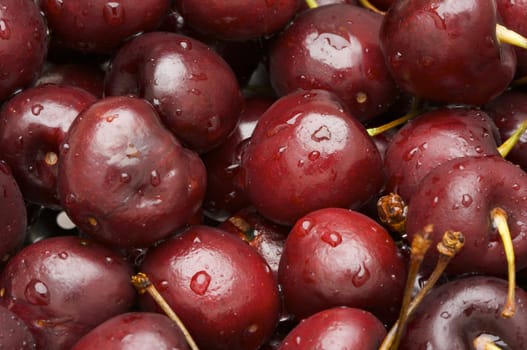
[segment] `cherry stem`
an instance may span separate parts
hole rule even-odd
[[[507,222],[507,213],[502,208],[496,207],[491,212],[492,221],[496,227],[503,243],[508,269],[508,290],[507,299],[501,314],[502,318],[509,318],[515,315],[515,289],[516,283],[515,258],[514,249],[508,223]]]
[[[406,230],[406,221],[407,207],[404,201],[401,196],[395,193],[390,193],[380,197],[377,202],[377,210],[378,216],[380,221],[387,226],[392,230],[400,234],[404,234]]]
[[[458,231],[446,231],[443,236],[442,241],[437,244],[437,249],[439,253],[439,257],[436,265],[429,278],[423,287],[409,304],[405,316],[407,321],[417,307],[428,293],[435,285],[454,256],[463,248],[465,239],[463,234]],[[384,339],[383,342],[379,348],[379,350],[396,350],[399,344],[400,338],[395,338],[398,333],[402,334],[403,328],[405,325],[398,320],[394,324]]]
[[[146,274],[142,272],[140,272],[132,276],[131,281],[132,285],[136,288],[139,294],[143,294],[146,292],[151,296],[158,305],[172,321],[174,321],[179,328],[182,332],[187,342],[192,350],[200,350],[182,321],[173,310],[156,288],[151,282]]]
[[[305,0],[307,5],[310,9],[317,8],[318,6],[317,2],[314,0]]]
[[[385,12],[380,10],[372,4],[371,4],[369,0],[358,0],[359,4],[365,8],[366,8],[382,15],[385,15]]]
[[[502,350],[499,346],[495,344],[491,338],[484,334],[482,334],[474,339],[473,341],[473,345],[476,350]]]
[[[496,33],[497,37],[500,42],[509,44],[518,47],[522,48],[527,49],[527,38],[516,32],[509,29],[502,25],[498,24],[496,26]]]
[[[522,136],[527,129],[527,119],[525,119],[514,132],[511,136],[498,147],[498,151],[503,158],[505,158],[519,141]]]
[[[421,265],[425,255],[432,243],[430,236],[433,231],[433,225],[429,224],[423,230],[415,235],[412,240],[410,251],[410,260],[409,269],[399,315],[399,324],[406,324],[408,308],[411,301],[413,290],[418,274]],[[394,339],[394,344],[398,344],[401,335],[402,327],[398,327]]]
[[[419,106],[420,100],[414,97],[412,100],[412,103],[409,112],[401,117],[387,123],[383,125],[376,127],[368,128],[367,131],[370,136],[375,136],[383,133],[384,132],[399,126],[412,119],[419,114],[420,110]]]

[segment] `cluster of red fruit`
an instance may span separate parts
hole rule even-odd
[[[527,349],[527,296],[522,275],[527,268],[527,142],[527,93],[523,88],[527,62],[527,1],[487,0],[323,0],[315,1],[287,0],[0,0],[0,184],[4,194],[0,206],[0,349],[200,349],[204,350],[477,349]]]

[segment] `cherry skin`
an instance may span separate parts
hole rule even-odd
[[[58,45],[73,49],[80,52],[99,53],[111,53],[121,45],[128,38],[139,33],[156,29],[160,24],[170,5],[170,0],[147,0],[139,2],[129,1],[109,2],[105,0],[74,1],[38,0],[39,5],[45,15],[53,36]]]
[[[6,102],[0,111],[0,153],[11,168],[24,196],[25,200],[46,206],[56,208],[61,207],[57,191],[57,181],[59,146],[63,140],[71,124],[80,112],[96,101],[96,97],[84,90],[69,86],[46,85],[38,87],[27,88]]]
[[[35,341],[33,336],[26,324],[14,313],[2,306],[0,306],[0,328],[0,348],[5,349],[10,349],[25,350],[36,349]]]
[[[46,55],[49,38],[47,32],[47,26],[37,6],[33,0],[3,0],[2,5],[0,27],[0,62],[2,62],[0,69],[0,100],[4,100],[15,91],[30,85],[38,76],[43,66]]]
[[[471,276],[452,281],[435,288],[426,296],[422,303],[411,317],[401,340],[399,349],[419,349],[428,347],[436,350],[469,349],[474,349],[473,340],[481,335],[486,335],[495,340],[500,349],[523,349],[527,347],[526,327],[527,323],[527,293],[520,288],[516,288],[516,311],[514,316],[510,318],[503,318],[501,314],[507,295],[507,281],[498,278],[482,276]]]
[[[520,90],[511,90],[502,94],[488,103],[484,109],[491,117],[495,123],[499,131],[502,140],[505,140],[509,137],[519,128],[521,124],[527,117],[527,93]],[[518,165],[527,171],[527,134],[524,133],[505,158]]]
[[[243,151],[247,143],[253,132],[259,118],[268,108],[274,102],[274,98],[260,97],[254,97],[245,99],[245,107],[240,116],[240,121],[235,129],[223,143],[211,151],[206,153],[202,157],[203,161],[207,169],[207,188],[203,206],[206,215],[211,218],[218,221],[223,221],[236,212],[250,205],[250,201],[244,192],[240,183],[241,160]]]
[[[176,138],[162,125],[159,117],[152,106],[143,99],[122,96],[105,98],[93,104],[76,118],[61,146],[58,176],[58,190],[62,206],[81,231],[104,242],[121,247],[145,247],[171,234],[184,225],[198,212],[205,193],[206,174],[204,165],[196,153],[182,147]]]
[[[146,99],[153,104],[163,120],[164,124],[188,147],[200,153],[208,151],[222,143],[233,130],[238,122],[243,101],[236,77],[226,62],[212,49],[196,39],[174,33],[156,32],[140,35],[121,48],[113,60],[107,75],[105,93],[109,96],[133,94]]]
[[[527,36],[527,24],[523,15],[527,9],[527,1],[523,0],[517,0],[513,1],[507,0],[496,0],[497,8],[504,25],[509,29],[514,31],[524,36]],[[517,59],[517,67],[516,76],[523,76],[527,74],[527,52],[524,48],[516,47],[514,48]]]
[[[473,105],[482,105],[503,92],[514,77],[516,66],[515,52],[511,46],[499,42],[496,35],[497,15],[496,3],[492,0],[473,0],[463,1],[463,5],[459,7],[459,2],[443,0],[439,1],[432,0],[422,1],[401,0],[395,2],[385,16],[380,35],[381,47],[390,72],[398,85],[404,90],[418,97],[444,103],[457,103]]]
[[[371,312],[384,322],[392,322],[396,318],[404,287],[406,276],[405,260],[387,231],[379,224],[364,214],[341,208],[325,208],[310,213],[299,219],[288,235],[280,263],[278,275],[284,298],[285,309],[299,320],[330,307],[344,305],[363,309]]]
[[[500,140],[499,132],[491,117],[486,113],[478,109],[441,107],[434,110],[423,113],[404,125],[392,138],[385,152],[384,162],[387,180],[386,187],[386,192],[397,192],[406,202],[410,199],[423,177],[435,167],[448,160],[464,156],[493,155],[499,155],[497,148]]]
[[[81,88],[89,92],[100,99],[103,95],[104,89],[104,71],[98,66],[94,64],[82,63],[59,64],[47,63],[44,68],[42,73],[36,81],[34,85],[38,86],[40,85],[49,84],[66,85]]]
[[[290,331],[277,350],[303,350],[330,349],[352,349],[377,350],[386,334],[386,330],[383,324],[374,316],[370,313],[360,309],[345,307],[335,307],[318,312],[303,320],[294,328]]]
[[[242,158],[244,189],[255,208],[265,217],[280,224],[291,225],[300,217],[314,210],[326,207],[335,207],[358,208],[379,192],[384,180],[381,157],[374,143],[360,122],[345,111],[345,108],[335,95],[323,90],[311,90],[292,93],[279,99],[261,116]]]
[[[299,89],[324,89],[334,93],[343,100],[352,115],[363,122],[373,119],[389,108],[397,98],[398,91],[387,68],[380,48],[379,35],[383,16],[361,7],[347,4],[323,6],[301,13],[289,27],[278,36],[270,50],[269,65],[271,82],[275,90],[281,96]]]
[[[517,271],[527,266],[527,195],[527,174],[517,166],[499,156],[459,157],[433,168],[421,182],[408,204],[406,227],[409,240],[427,225],[433,224],[434,230],[430,238],[435,242],[439,242],[444,232],[448,230],[463,232],[465,244],[463,248],[453,259],[447,269],[450,274],[478,272],[501,276],[507,274],[507,265],[502,242],[491,219],[491,211],[499,207],[507,213],[507,219],[513,244]],[[432,268],[435,264],[438,254],[435,249],[431,250],[427,254],[423,263],[426,268]]]
[[[242,350],[258,349],[272,334],[277,324],[280,310],[280,301],[277,284],[266,261],[252,248],[238,237],[219,229],[207,226],[193,226],[175,237],[149,250],[140,268],[144,272],[181,319],[201,350],[223,349]],[[144,295],[141,299],[141,308],[146,311],[154,311],[159,310],[150,297]]]
[[[0,304],[17,314],[28,326],[34,336],[39,349],[69,349],[80,337],[105,320],[116,315],[130,310],[135,300],[136,293],[129,281],[133,272],[131,267],[117,252],[96,243],[73,236],[65,236],[46,239],[25,247],[12,257],[0,275],[0,289],[4,291],[0,299]]]
[[[232,0],[228,1],[208,0],[180,0],[176,2],[176,6],[187,24],[196,31],[209,36],[225,40],[242,41],[271,35],[279,31],[289,23],[300,7],[301,0],[262,1],[256,0]]]
[[[157,313],[139,312],[128,312],[113,317],[102,323],[85,335],[77,342],[73,345],[72,350],[88,350],[111,349],[115,350],[138,349],[160,349],[189,350],[188,346],[182,332],[173,321],[166,316]]]
[[[3,197],[0,203],[0,267],[22,246],[26,237],[26,232],[28,215],[21,190],[12,173],[10,168],[5,161],[0,160],[0,186],[2,190]]]

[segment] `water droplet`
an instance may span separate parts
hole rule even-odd
[[[66,155],[69,152],[70,146],[68,143],[64,143],[60,145],[60,152],[62,155]]]
[[[416,147],[410,150],[403,155],[403,160],[408,161],[410,161],[415,155],[418,151],[419,149],[420,148]]]
[[[4,40],[8,40],[10,38],[11,32],[7,20],[3,19],[0,19],[0,38]]]
[[[207,80],[208,78],[206,74],[204,73],[191,73],[190,78],[190,80],[203,81]]]
[[[64,200],[66,205],[70,205],[76,202],[76,195],[74,193],[70,193],[66,195]]]
[[[352,284],[356,287],[358,288],[362,286],[368,281],[370,277],[370,273],[368,269],[362,264],[361,264],[358,271],[352,276]]]
[[[512,186],[512,189],[516,191],[518,191],[521,187],[518,183],[514,183]]]
[[[59,258],[64,260],[68,258],[68,253],[64,251],[65,252],[61,252],[58,254]]]
[[[480,154],[484,152],[483,148],[482,147],[478,145],[478,146],[475,147],[476,154],[477,153],[479,153]]]
[[[437,196],[435,196],[432,201],[432,207],[436,207],[439,201],[439,197]]]
[[[308,158],[310,161],[314,161],[318,159],[320,156],[320,152],[318,151],[313,151],[308,154]]]
[[[113,258],[108,256],[106,257],[105,258],[105,262],[108,264],[112,264],[113,262]]]
[[[192,49],[192,45],[191,41],[186,39],[182,39],[179,43],[179,46],[185,50],[188,50]]]
[[[32,304],[37,305],[49,305],[49,297],[50,299],[48,288],[45,283],[37,279],[32,279],[26,287],[24,295],[25,295],[27,301]]]
[[[210,275],[205,271],[204,272],[203,270],[198,272],[191,278],[190,287],[196,294],[200,295],[204,295],[207,290],[210,283],[211,279]]]
[[[440,313],[440,315],[443,319],[447,319],[450,318],[451,314],[449,312],[445,311],[444,311]]]
[[[38,116],[44,108],[41,104],[36,104],[32,106],[31,110],[33,115]]]
[[[306,218],[308,219],[304,219],[297,227],[296,234],[299,236],[306,236],[314,226],[314,223],[312,219]]]
[[[119,25],[123,23],[125,19],[125,15],[123,5],[122,7],[120,3],[111,1],[106,4],[103,9],[103,15],[106,22],[110,25],[114,26]]]
[[[47,3],[49,11],[54,14],[59,14],[62,10],[63,4],[63,0],[48,0]]]
[[[333,247],[335,247],[339,245],[342,241],[342,237],[340,233],[333,231],[327,231],[322,234],[321,239],[328,244]]]
[[[201,95],[201,91],[199,89],[193,88],[189,90],[189,92],[197,96]]]
[[[131,181],[131,177],[128,173],[124,172],[122,173],[121,173],[119,177],[119,181],[124,184],[129,183]]]
[[[167,290],[169,286],[169,282],[165,280],[162,280],[159,284],[159,288],[157,288],[161,291],[165,291]]]
[[[317,142],[326,141],[331,139],[331,133],[329,129],[326,125],[324,125],[320,127],[311,135],[311,139]]]
[[[159,173],[157,170],[153,170],[150,174],[150,181],[151,185],[155,187],[159,186],[161,182],[161,178]]]
[[[463,194],[461,202],[464,207],[469,207],[473,202],[473,198],[468,194]]]

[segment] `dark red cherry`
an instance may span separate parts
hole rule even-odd
[[[419,97],[439,102],[481,105],[502,93],[507,87],[514,76],[516,67],[516,57],[512,47],[499,42],[496,35],[496,27],[498,20],[495,0],[471,0],[463,1],[461,6],[459,1],[437,0],[416,1],[402,0],[395,2],[385,16],[380,35],[381,46],[389,69],[397,84],[403,89]]]
[[[256,209],[267,218],[278,223],[292,225],[297,219],[311,211],[326,207],[335,207],[358,208],[378,193],[384,181],[381,157],[374,143],[360,122],[345,111],[345,108],[335,95],[323,90],[313,90],[292,93],[279,99],[261,116],[242,158],[243,173],[246,193]]]
[[[166,316],[157,313],[139,312],[128,312],[113,317],[104,322],[92,330],[73,345],[72,350],[90,350],[111,349],[116,350],[139,349],[158,349],[189,350],[188,346],[182,332],[173,321]]]
[[[46,239],[25,247],[12,257],[0,275],[0,304],[17,314],[28,326],[35,338],[38,349],[69,349],[82,336],[94,327],[109,318],[127,311],[132,307],[136,294],[130,282],[132,268],[118,253],[94,242],[71,236],[65,236]]]
[[[127,39],[135,34],[156,29],[160,24],[170,6],[170,0],[146,0],[138,2],[125,1],[89,0],[88,1],[38,0],[39,5],[46,17],[54,38],[60,46],[64,46],[81,52],[110,53],[117,48]]]
[[[406,225],[407,233],[410,239],[427,225],[432,224],[434,229],[431,238],[434,242],[439,242],[444,232],[448,230],[462,232],[464,236],[464,247],[453,259],[448,267],[448,273],[454,274],[478,272],[500,276],[507,274],[507,265],[503,244],[491,216],[491,211],[497,207],[505,211],[514,249],[517,270],[527,267],[527,175],[522,169],[498,156],[472,156],[457,158],[443,163],[432,170],[422,180],[408,203],[408,208]],[[436,263],[438,253],[434,248],[427,253],[424,261],[425,267],[430,268]]]
[[[198,212],[205,193],[205,167],[197,154],[181,146],[175,137],[162,125],[159,117],[152,106],[143,99],[122,96],[105,98],[93,104],[76,118],[62,144],[59,162],[58,187],[61,203],[74,223],[85,233],[105,242],[124,247],[144,247],[166,237],[185,224]]]
[[[487,113],[478,109],[441,107],[437,109],[423,113],[406,124],[394,135],[385,152],[384,162],[387,179],[386,191],[396,192],[406,200],[410,199],[423,177],[435,167],[448,160],[464,156],[499,155],[497,148],[500,141],[500,136],[495,124]]]
[[[361,7],[347,4],[338,4],[319,7],[302,13],[295,20],[275,41],[270,51],[269,66],[272,85],[279,95],[284,95],[299,89],[324,89],[335,93],[348,107],[352,115],[362,121],[371,120],[387,110],[397,97],[398,91],[388,71],[380,48],[379,35],[383,16]]]
[[[207,169],[207,190],[203,205],[206,215],[211,218],[218,221],[222,221],[226,219],[231,215],[249,205],[250,202],[240,185],[240,176],[242,152],[253,132],[259,118],[269,107],[274,101],[274,99],[265,97],[254,97],[246,99],[245,103],[245,107],[240,116],[240,121],[234,131],[221,145],[209,152],[201,156]]]
[[[0,349],[27,350],[36,349],[35,341],[33,336],[26,324],[14,313],[3,306],[0,306]]]
[[[180,0],[176,2],[176,6],[184,19],[186,24],[198,32],[213,37],[226,40],[240,41],[259,38],[271,35],[277,32],[287,25],[293,18],[300,6],[301,0],[268,0],[264,1],[256,0],[232,0],[228,1],[208,0]]]
[[[25,203],[19,187],[9,167],[4,161],[0,160],[0,188],[2,189],[1,195],[0,206],[0,267],[22,246],[26,237],[26,232],[28,216]]]
[[[279,266],[279,281],[282,288],[286,310],[301,319],[330,307],[346,305],[370,311],[384,322],[395,321],[403,292],[406,275],[406,263],[388,232],[379,224],[367,216],[354,211],[338,208],[326,208],[309,213],[297,221],[288,236]]]
[[[71,124],[78,114],[97,100],[95,96],[82,89],[69,86],[45,85],[26,89],[16,95],[4,104],[0,112],[0,153],[11,168],[24,196],[27,201],[55,208],[60,207],[57,189],[57,176],[59,156],[59,146],[63,140]]]
[[[176,33],[158,32],[140,35],[118,51],[107,74],[106,95],[124,95],[133,94],[149,100],[159,113],[165,125],[187,146],[201,153],[211,150],[225,140],[234,129],[238,121],[243,101],[236,77],[226,62],[212,49],[199,41]]]
[[[98,66],[94,64],[82,63],[58,64],[48,63],[34,85],[52,84],[67,85],[81,88],[89,92],[98,97],[102,97],[104,90],[104,71]]]
[[[33,0],[3,0],[0,21],[0,62],[2,63],[0,67],[0,101],[3,100],[18,89],[24,88],[32,83],[39,75],[44,63],[44,60],[47,54],[48,39],[47,26],[43,17],[40,13],[38,7]]]
[[[335,307],[318,312],[303,320],[294,328],[290,331],[277,350],[296,350],[339,349],[350,349],[377,350],[386,334],[386,330],[383,324],[373,315],[366,311],[354,308],[344,307]]]
[[[485,111],[490,115],[497,127],[502,140],[505,140],[511,136],[527,118],[527,93],[521,90],[511,90],[502,94],[488,103],[485,107]],[[522,167],[522,169],[527,170],[527,134],[525,132],[505,158]]]
[[[410,319],[405,332],[402,337],[399,349],[427,349],[441,350],[464,349],[483,349],[474,345],[474,340],[479,337],[486,337],[494,343],[500,349],[527,349],[527,293],[518,287],[515,291],[516,299],[516,311],[514,316],[510,318],[502,318],[501,313],[507,297],[507,282],[496,277],[474,276],[463,278],[446,283],[432,290],[425,298]]]
[[[524,16],[527,10],[527,2],[524,0],[517,0],[513,1],[509,0],[495,0],[497,5],[497,9],[504,25],[509,29],[514,31],[519,34],[526,36],[527,34],[527,23]],[[523,76],[527,74],[527,50],[519,47],[514,47],[517,58],[517,69],[516,74],[519,76]]]
[[[150,280],[182,320],[201,350],[223,349],[244,350],[258,349],[272,335],[277,323],[280,310],[280,301],[277,284],[266,261],[252,248],[238,237],[219,229],[206,226],[194,226],[172,239],[168,240],[149,250],[140,269],[148,275]],[[143,296],[141,300],[142,309],[150,311],[158,310],[150,296]]]

